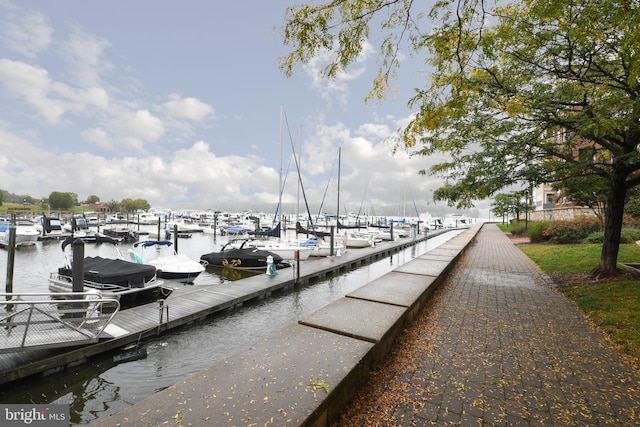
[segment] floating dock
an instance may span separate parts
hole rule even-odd
[[[277,275],[261,274],[234,282],[225,284],[186,286],[179,285],[166,299],[119,311],[104,330],[98,342],[69,350],[69,348],[27,350],[12,353],[0,354],[0,385],[39,374],[45,375],[61,371],[85,362],[92,357],[106,352],[116,350],[170,330],[205,318],[218,312],[236,307],[248,301],[267,296],[273,292],[320,280],[387,257],[427,239],[453,230],[449,229],[431,232],[425,235],[379,243],[374,247],[348,250],[339,257],[331,257],[302,261],[298,271],[294,268],[280,269]]]

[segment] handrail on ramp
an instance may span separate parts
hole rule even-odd
[[[93,292],[45,293],[0,293],[0,353],[16,352],[27,349],[55,348],[91,344],[97,342],[106,327],[120,309],[120,302],[114,298],[104,298],[100,292]]]

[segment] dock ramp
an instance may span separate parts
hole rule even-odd
[[[111,298],[104,298],[99,292],[77,293],[0,293],[0,353],[19,352],[26,349],[36,349],[66,347],[96,343],[107,326],[120,308],[119,300]]]

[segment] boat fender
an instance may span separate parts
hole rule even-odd
[[[274,263],[274,259],[272,255],[268,255],[267,258],[267,274],[272,276],[277,274],[277,269],[275,264]]]

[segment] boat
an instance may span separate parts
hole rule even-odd
[[[336,240],[340,240],[344,241],[347,248],[364,248],[371,247],[375,246],[375,241],[372,236],[367,233],[362,233],[353,231],[351,232],[345,231],[343,234],[335,236]]]
[[[194,219],[180,217],[173,219],[175,220],[166,223],[165,229],[171,233],[175,230],[179,233],[186,233],[203,232],[203,228],[196,222],[192,220]]]
[[[38,240],[40,233],[35,224],[27,220],[16,220],[14,227],[15,227],[15,247],[28,246],[35,245]],[[0,246],[8,246],[9,242],[11,222],[9,221],[0,221]]]
[[[200,258],[202,262],[212,266],[242,269],[266,269],[269,258],[270,256],[274,264],[283,266],[283,259],[280,255],[253,247],[244,246],[246,241],[239,244],[237,247],[237,241],[230,241],[222,247],[221,251],[204,254]]]
[[[247,239],[245,246],[248,247],[252,247],[274,253],[281,256],[285,260],[307,260],[315,248],[308,246],[302,246],[294,242],[288,242],[270,239]]]
[[[48,238],[53,238],[60,239],[68,237],[69,233],[64,232],[61,219],[54,217],[50,217],[43,215],[41,224],[42,230],[42,235]]]
[[[277,222],[279,223],[274,227],[266,230],[258,231],[248,231],[248,234],[252,236],[267,237],[277,237],[277,238],[281,237],[281,222]]]
[[[87,219],[83,217],[73,217],[70,221],[62,226],[64,232],[76,238],[79,238],[86,242],[95,242],[98,237],[98,233],[90,228]]]
[[[129,241],[138,239],[138,234],[132,226],[125,224],[112,223],[103,227],[102,232],[106,235],[111,237],[125,240]]]
[[[297,221],[296,224],[296,233],[299,234],[303,234],[308,235],[315,236],[319,238],[323,238],[331,235],[331,232],[327,232],[318,230],[310,230],[303,227],[299,221]]]
[[[185,255],[176,253],[172,246],[174,244],[167,240],[148,240],[132,244],[134,248],[141,248],[139,252],[133,249],[128,250],[132,263],[147,264],[155,266],[157,274],[161,279],[178,281],[182,283],[191,283],[206,269],[203,265]],[[150,254],[149,248],[155,248],[156,255]]]
[[[137,215],[137,223],[141,225],[157,225],[161,220],[160,216],[155,213],[143,212],[142,212]]]
[[[82,259],[83,271],[83,286],[84,292],[92,291],[98,291],[105,297],[118,299],[122,308],[127,308],[141,302],[154,300],[161,296],[168,296],[171,290],[163,288],[164,282],[157,277],[156,267],[152,265],[135,263],[125,260],[116,246],[117,240],[104,238],[103,242],[113,243],[117,256],[114,258],[107,258],[99,256],[87,256]],[[55,272],[51,273],[49,280],[49,289],[55,298],[73,291],[73,262],[67,255],[66,248],[79,239],[69,237],[63,241],[61,245],[66,264]]]
[[[311,252],[310,256],[318,257],[341,256],[346,250],[346,246],[341,239],[334,239],[333,250],[331,244],[331,243],[324,240],[315,236],[311,236],[306,240],[300,243],[301,246],[308,247],[312,247],[313,251]]]

